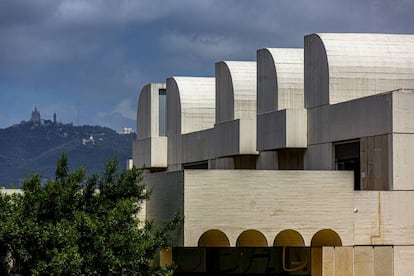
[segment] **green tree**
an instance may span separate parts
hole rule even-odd
[[[136,168],[120,171],[115,160],[108,161],[102,174],[86,177],[84,168],[69,172],[67,156],[63,154],[58,160],[55,179],[42,183],[41,175],[35,174],[23,181],[22,187],[23,193],[10,195],[0,192],[0,274],[43,275],[151,275],[162,274],[162,269],[151,267],[151,261],[160,249],[169,246],[170,241],[168,234],[180,221],[178,215],[160,229],[151,221],[140,222],[136,216],[142,203],[148,196],[142,181],[142,172]]]

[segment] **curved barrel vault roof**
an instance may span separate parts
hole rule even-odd
[[[291,108],[304,108],[304,91],[303,54],[303,49],[298,49],[288,48],[284,49],[278,48],[266,48],[257,50],[257,109],[258,113],[262,113]]]
[[[401,88],[409,88],[414,87],[414,35],[374,34],[326,34],[312,34],[305,36],[305,104],[307,108],[328,104],[333,104]]]
[[[268,150],[273,150],[285,148],[305,148],[307,145],[307,112],[304,108],[304,81],[303,64],[304,54],[303,49],[277,49],[265,48],[257,51],[257,114],[257,150],[261,151]]]
[[[222,61],[216,63],[215,67],[216,75],[216,123],[217,123],[239,119],[254,119],[256,116],[256,62],[248,61]]]
[[[172,77],[167,79],[167,134],[183,134],[213,128],[215,120],[215,79],[210,77]]]

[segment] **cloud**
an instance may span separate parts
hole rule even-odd
[[[24,1],[26,0],[2,0],[0,3],[0,24],[1,28],[7,28],[11,27],[28,25],[39,24],[47,20],[49,16],[53,11],[59,3],[58,1],[50,0]]]
[[[0,32],[4,36],[0,41],[0,46],[2,50],[0,54],[0,61],[2,61],[4,65],[8,64],[13,66],[17,66],[21,64],[47,64],[61,62],[81,58],[87,56],[96,50],[98,46],[96,42],[92,41],[86,41],[82,40],[82,36],[78,37],[70,36],[62,37],[62,38],[46,34],[33,30],[33,32],[27,31],[21,31],[15,30],[15,32],[8,34]]]
[[[200,58],[211,60],[224,59],[223,55],[240,57],[254,51],[259,47],[278,46],[300,46],[304,35],[310,32],[329,31],[386,31],[409,32],[414,21],[409,14],[414,8],[413,2],[408,0],[398,0],[391,2],[384,0],[350,1],[316,0],[275,1],[263,0],[255,2],[242,0],[232,1],[216,1],[210,0],[200,1],[180,0],[176,1],[148,0],[133,1],[129,0],[114,1],[110,0],[40,0],[36,1],[4,0],[0,2],[0,60],[1,64],[25,62],[32,63],[60,62],[89,56],[99,53],[101,49],[119,39],[126,30],[138,29],[142,32],[146,26],[161,35],[159,47],[161,51],[177,50],[180,54],[189,49],[195,59]],[[254,49],[247,50],[248,46]]]
[[[112,112],[113,113],[118,113],[125,118],[132,120],[135,120],[136,118],[136,111],[135,102],[131,102],[130,100],[126,99],[125,99],[120,102],[117,105]]]
[[[125,127],[130,127],[134,129],[136,124],[135,119],[133,120],[123,117],[120,113],[116,112],[111,113],[103,112],[98,112],[91,120],[91,124],[109,127],[115,130],[120,131]]]
[[[75,121],[72,109],[78,100],[82,103],[80,118],[81,123],[107,123],[124,125],[135,119],[136,106],[139,90],[145,83],[164,80],[171,75],[214,75],[214,63],[221,60],[255,60],[256,49],[266,47],[303,47],[303,35],[314,32],[387,32],[410,33],[414,24],[414,18],[411,14],[414,9],[414,0],[351,0],[347,1],[333,0],[225,0],[177,0],[173,1],[155,0],[93,0],[38,0],[34,1],[18,0],[0,0],[0,92],[3,99],[12,99],[14,103],[10,108],[3,108],[0,125],[20,116],[19,112],[31,112],[25,109],[35,101],[47,113],[46,106],[56,102],[68,106],[67,116],[62,105],[56,112],[69,121]]]
[[[124,24],[142,22],[150,22],[167,16],[180,7],[179,2],[181,1],[174,2],[159,0],[142,0],[138,1],[128,0],[120,0],[116,1],[108,0],[97,0],[93,1],[83,0],[61,0],[54,14],[55,18],[63,23],[72,24],[80,23],[82,24],[103,25],[103,26]]]
[[[244,44],[240,41],[235,40],[234,38],[216,34],[196,34],[170,33],[164,35],[161,40],[162,44],[168,45],[167,51],[172,52],[181,56],[185,56],[194,60],[206,60],[210,61],[233,56],[237,56],[243,53],[245,50]]]
[[[0,4],[0,62],[4,66],[8,64],[33,63],[46,64],[52,62],[70,61],[75,58],[82,58],[98,53],[101,48],[113,43],[126,28],[138,22],[148,22],[164,16],[169,12],[165,9],[168,5],[153,4],[154,1],[131,1],[125,0],[119,1],[99,0],[95,1],[77,0],[69,0],[53,1],[41,0],[37,1],[3,0]]]

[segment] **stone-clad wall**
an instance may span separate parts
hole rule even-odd
[[[352,173],[333,171],[329,172],[313,171],[267,171],[245,170],[189,170],[184,172],[184,214],[185,218],[184,241],[184,246],[197,246],[199,237],[206,231],[213,228],[223,231],[229,239],[231,247],[235,245],[238,236],[244,231],[250,229],[256,229],[264,234],[269,246],[273,246],[273,240],[280,231],[287,229],[297,230],[303,237],[306,245],[310,245],[313,234],[322,229],[331,229],[337,232],[341,238],[343,245],[353,245],[353,186]]]
[[[158,225],[162,226],[164,223],[172,218],[176,212],[183,214],[184,208],[184,182],[183,171],[177,171],[173,172],[162,172],[145,174],[144,178],[144,182],[147,186],[147,188],[150,192],[150,199],[146,201],[145,218],[149,220],[155,220]],[[174,246],[182,246],[184,243],[183,226],[177,228],[176,232],[172,235],[173,237]]]
[[[266,236],[269,246],[273,245],[274,238],[281,230],[294,229],[302,235],[306,245],[310,245],[312,237],[319,229],[332,229],[338,233],[344,246],[363,245],[407,245],[414,244],[414,212],[410,200],[414,195],[414,191],[353,191],[353,177],[351,172],[343,171],[279,171],[269,170],[265,171],[249,170],[187,170],[175,172],[147,174],[145,180],[152,192],[151,199],[147,205],[147,217],[164,220],[177,210],[183,211],[185,217],[184,246],[197,246],[198,239],[206,230],[219,229],[227,235],[233,246],[239,234],[245,230],[252,229],[258,230]]]
[[[414,210],[412,207],[412,199],[414,196],[414,191],[362,191],[354,193],[354,206],[357,211],[354,217],[355,244],[358,245],[370,244],[375,245],[414,245]]]
[[[232,170],[186,170],[182,172],[159,173],[147,175],[145,180],[152,192],[151,198],[147,204],[147,218],[158,218],[163,221],[177,209],[182,210],[184,215],[184,246],[197,246],[199,237],[206,231],[212,229],[218,229],[224,232],[228,237],[232,246],[236,243],[237,238],[244,230],[255,229],[263,233],[267,239],[269,247],[273,245],[273,240],[280,231],[287,229],[293,229],[299,232],[303,237],[306,245],[309,245],[314,234],[321,229],[332,229],[338,233],[344,245],[353,245],[354,238],[353,233],[353,177],[351,172],[339,171],[280,171]]]

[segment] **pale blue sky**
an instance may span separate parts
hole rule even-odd
[[[43,118],[51,119],[54,111],[62,122],[77,124],[79,107],[79,124],[103,125],[119,130],[125,126],[135,128],[135,116],[139,91],[144,84],[150,82],[162,82],[169,76],[187,75],[192,76],[214,76],[214,62],[222,60],[254,60],[257,49],[265,47],[303,47],[303,35],[316,32],[359,32],[414,33],[414,1],[410,0],[203,0],[118,0],[0,0],[0,129],[30,118],[31,109],[37,106]]]

